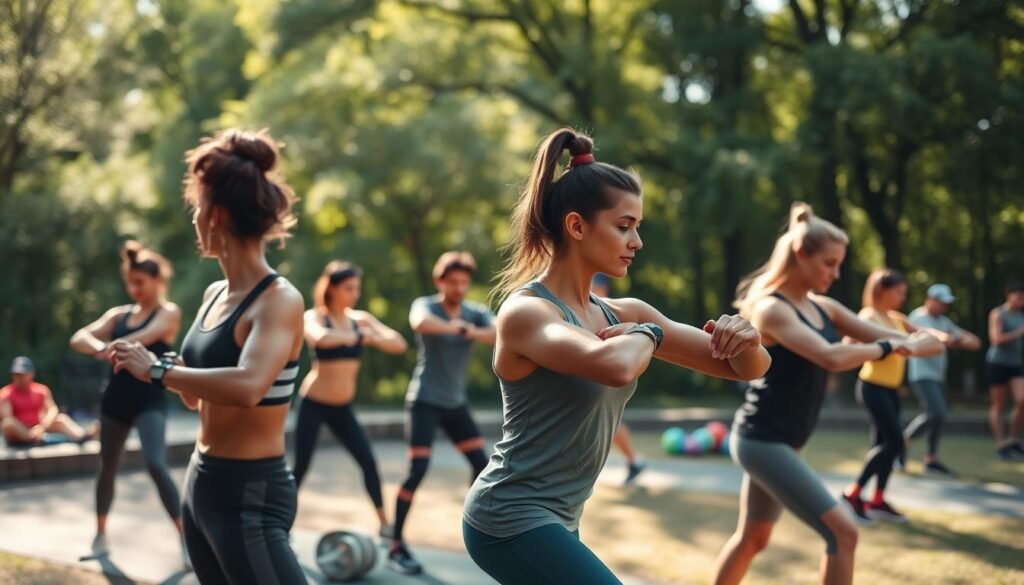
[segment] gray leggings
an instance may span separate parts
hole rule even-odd
[[[100,464],[96,487],[96,508],[98,516],[107,516],[112,505],[115,488],[115,477],[120,466],[127,438],[133,425],[138,429],[144,460],[147,470],[156,485],[163,505],[171,518],[176,521],[181,515],[179,492],[169,473],[166,458],[165,434],[166,428],[166,413],[161,410],[152,409],[140,413],[131,424],[106,415],[101,416],[100,445]]]
[[[827,554],[834,554],[837,550],[837,542],[834,534],[824,523],[820,517],[838,504],[808,464],[799,456],[798,452],[786,443],[756,440],[742,437],[735,430],[731,435],[730,449],[734,461],[744,469],[741,498],[745,503],[748,518],[753,521],[776,523],[784,508],[788,509],[804,522],[820,534],[825,541]]]
[[[945,398],[945,384],[941,382],[932,380],[922,380],[909,383],[924,410],[913,419],[904,430],[904,438],[912,438],[924,429],[928,430],[928,454],[932,456],[937,454],[939,440],[946,417],[947,409]]]

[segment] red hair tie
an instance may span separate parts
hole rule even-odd
[[[571,168],[582,165],[586,165],[591,164],[595,162],[595,157],[591,152],[586,154],[576,155],[571,158],[569,166]]]

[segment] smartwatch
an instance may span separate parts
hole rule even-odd
[[[166,352],[155,362],[151,364],[150,371],[151,383],[158,388],[165,389],[165,385],[163,379],[167,371],[173,369],[177,364],[177,354],[174,352]]]

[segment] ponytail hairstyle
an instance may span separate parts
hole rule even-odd
[[[848,238],[845,232],[827,220],[817,217],[808,203],[796,202],[791,207],[789,221],[786,231],[776,240],[773,251],[767,262],[744,279],[737,288],[737,297],[734,304],[742,316],[749,319],[757,302],[782,286],[790,277],[790,272],[796,261],[796,253],[801,250],[808,255],[813,255],[819,252],[829,243],[848,244]]]
[[[164,257],[155,251],[134,240],[127,240],[122,246],[120,251],[122,276],[126,278],[131,271],[140,272],[167,283],[173,276],[172,264]]]
[[[255,133],[233,129],[218,132],[211,138],[204,138],[198,146],[186,153],[187,172],[185,180],[184,199],[193,209],[203,204],[222,207],[227,211],[230,221],[229,229],[237,237],[243,239],[277,240],[281,243],[290,236],[289,231],[298,222],[291,209],[296,199],[294,192],[275,171],[278,153],[274,140],[265,129]]]
[[[897,286],[907,284],[907,279],[902,273],[893,269],[885,268],[873,270],[867,279],[863,290],[862,303],[862,307],[878,309],[877,304],[879,298],[883,291],[890,289]]]
[[[362,271],[358,266],[346,261],[335,260],[328,263],[324,268],[313,289],[313,301],[315,309],[324,313],[328,312],[331,302],[331,288],[353,277],[362,277]]]
[[[498,283],[492,294],[500,298],[506,297],[523,283],[539,275],[546,267],[564,240],[564,219],[570,212],[576,212],[586,221],[591,221],[597,212],[614,207],[616,203],[612,189],[642,195],[642,188],[637,174],[606,163],[595,161],[593,155],[594,144],[591,138],[567,127],[554,132],[544,139],[535,155],[529,179],[514,208],[511,220],[511,237],[502,250],[508,255],[504,267],[497,277]],[[569,165],[555,179],[555,172],[562,155],[566,150],[572,158]]]

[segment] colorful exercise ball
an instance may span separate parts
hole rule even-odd
[[[684,448],[684,452],[689,455],[700,455],[707,451],[704,446],[695,436],[694,433],[686,437]]]
[[[730,437],[731,433],[727,432],[724,437],[719,448],[719,453],[725,455],[730,455]]]
[[[686,433],[683,429],[676,427],[671,427],[664,431],[661,438],[661,443],[665,452],[669,454],[682,454],[684,450],[684,446],[686,439]]]
[[[705,426],[715,439],[714,449],[719,449],[724,439],[728,432],[728,427],[720,421],[713,421]]]
[[[699,428],[692,432],[691,436],[698,442],[701,447],[701,452],[704,453],[716,450],[716,442],[715,438],[709,430],[705,428]]]

